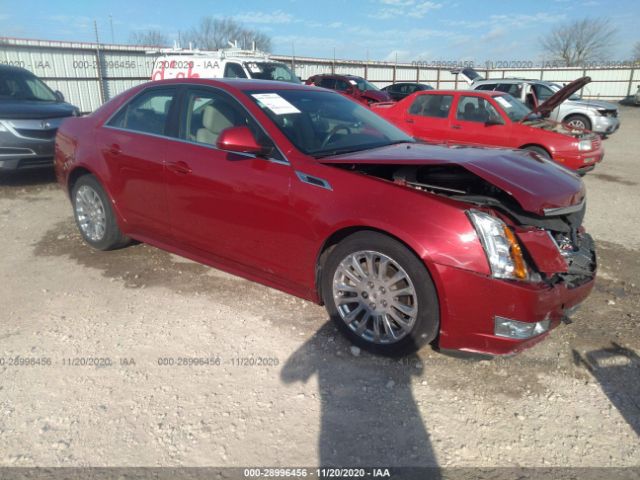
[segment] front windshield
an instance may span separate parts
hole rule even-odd
[[[348,78],[351,83],[356,85],[359,90],[364,91],[370,90],[377,91],[380,89],[376,86],[370,83],[366,80],[362,78],[358,77],[354,77],[356,78]]]
[[[293,74],[287,65],[283,63],[265,62],[246,62],[245,66],[250,73],[252,79],[273,80],[295,83],[300,83],[299,79]]]
[[[248,97],[268,116],[282,133],[302,152],[318,157],[365,150],[400,143],[409,142],[414,143],[413,139],[365,107],[339,94],[327,91],[315,90],[299,90],[264,90],[247,92]]]
[[[498,105],[507,115],[513,122],[518,122],[527,117],[532,119],[536,117],[531,115],[532,110],[524,104],[524,103],[508,94],[493,97]]]
[[[21,100],[42,101],[53,102],[57,101],[55,94],[43,82],[33,75],[27,72],[19,71],[4,71],[0,73],[0,98]]]

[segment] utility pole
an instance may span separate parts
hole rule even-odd
[[[111,43],[114,44],[115,44],[114,34],[113,19],[112,15],[110,13],[109,18],[110,27],[111,37]]]
[[[94,29],[96,41],[96,61],[99,92],[101,105],[106,101],[103,74],[103,68],[102,55],[100,49],[100,43],[97,22],[94,18]]]

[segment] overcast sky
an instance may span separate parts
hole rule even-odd
[[[434,60],[461,61],[541,60],[538,38],[556,25],[584,17],[609,18],[619,31],[615,47],[611,53],[612,60],[629,59],[634,42],[639,41],[640,6],[637,0],[534,0],[530,1],[458,0],[451,3],[437,0],[261,0],[222,1],[181,0],[170,2],[140,0],[80,1],[76,0],[14,1],[0,0],[0,36],[77,41],[95,41],[93,19],[97,19],[101,42],[112,42],[109,15],[112,19],[115,43],[126,43],[132,31],[151,29],[163,30],[170,38],[178,38],[178,32],[187,30],[205,16],[232,17],[250,27],[261,30],[271,36],[274,53],[290,55],[294,47],[296,56],[333,57],[335,51],[336,58],[383,60],[391,61]]]

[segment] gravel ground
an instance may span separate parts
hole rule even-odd
[[[621,108],[622,129],[605,142],[606,160],[586,178],[590,203],[586,224],[598,242],[601,269],[594,292],[570,324],[556,329],[545,342],[519,355],[492,359],[460,359],[425,348],[417,355],[399,362],[377,358],[351,347],[328,322],[323,308],[141,244],[110,253],[94,252],[82,243],[73,223],[69,203],[47,172],[0,177],[0,242],[6,250],[0,265],[0,359],[0,452],[0,466],[196,466],[393,465],[486,466],[640,466],[640,335],[638,329],[640,294],[640,197],[638,165],[640,109]],[[18,366],[7,364],[17,356],[41,359],[40,365]],[[208,358],[209,365],[177,366],[181,357]],[[98,358],[99,366],[68,365],[84,357]],[[174,365],[158,365],[166,358],[174,359]]]

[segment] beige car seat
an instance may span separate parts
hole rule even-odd
[[[196,142],[215,145],[220,134],[224,130],[235,125],[235,113],[229,107],[222,103],[216,101],[216,104],[211,104],[204,107],[202,120],[203,128],[198,129],[196,135]]]

